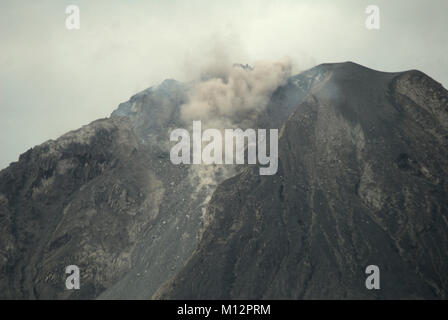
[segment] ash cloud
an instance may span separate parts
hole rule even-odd
[[[188,102],[181,107],[181,118],[190,125],[193,120],[201,120],[204,127],[221,128],[232,128],[236,127],[247,128],[252,124],[258,114],[264,111],[272,94],[279,86],[284,85],[291,74],[292,68],[292,61],[288,58],[275,61],[256,61],[253,66],[228,63],[228,59],[223,59],[223,63],[210,64],[203,69],[200,80],[193,84],[188,94]]]
[[[253,128],[257,116],[264,111],[274,91],[286,83],[291,74],[293,67],[291,59],[287,58],[274,61],[256,61],[252,66],[239,64],[232,64],[227,53],[221,51],[219,55],[211,57],[211,62],[202,68],[199,79],[193,82],[187,94],[188,102],[180,107],[181,117],[187,127],[191,129],[193,120],[202,120],[202,130],[209,128],[215,128],[222,131],[227,128]],[[200,235],[211,219],[208,215],[206,208],[209,199],[219,183],[236,174],[238,170],[236,166],[220,165],[194,165],[190,167],[189,177],[191,185],[196,187],[192,190],[191,198],[203,196],[204,200],[199,207],[202,211],[202,217],[203,227]],[[230,141],[224,141],[225,145]]]

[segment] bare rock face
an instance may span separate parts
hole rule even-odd
[[[206,209],[212,220],[196,251],[179,274],[160,289],[154,297],[161,299],[271,299],[424,298],[448,298],[448,126],[448,92],[439,84],[419,71],[390,74],[373,71],[352,63],[317,66],[323,79],[312,87],[306,99],[300,103],[282,128],[279,144],[279,172],[273,176],[258,176],[258,168],[248,168],[238,175],[220,184]],[[377,265],[381,272],[381,290],[367,290],[365,269],[368,265]]]
[[[177,273],[196,248],[204,222],[203,216],[207,202],[219,182],[229,177],[229,171],[211,167],[204,171],[190,166],[173,165],[169,158],[169,134],[171,130],[186,126],[179,118],[179,108],[185,101],[185,92],[188,86],[172,80],[166,80],[160,86],[142,91],[118,107],[108,119],[102,119],[67,134],[54,141],[49,141],[26,152],[19,160],[0,172],[0,298],[25,299],[73,299],[150,298],[161,285]],[[81,270],[81,290],[65,290],[65,267],[76,264]],[[282,95],[272,101],[282,102],[285,111],[274,113],[278,122],[286,119],[291,102]],[[211,175],[213,179],[208,185],[201,182],[201,174]],[[294,92],[294,98],[304,95],[304,90]]]
[[[192,198],[192,178],[187,167],[172,165],[169,159],[169,127],[179,127],[177,112],[183,98],[183,86],[172,80],[168,80],[158,87],[145,90],[119,106],[109,119],[102,119],[67,134],[54,141],[49,141],[28,151],[6,169],[0,172],[0,298],[51,299],[88,299],[97,297],[110,287],[109,297],[126,298],[149,296],[181,266],[197,245],[197,236],[200,226],[204,198],[198,197]],[[65,290],[65,267],[76,264],[81,270],[81,290]],[[149,292],[140,292],[140,286]]]
[[[254,128],[280,128],[278,173],[273,176],[260,176],[256,166],[240,166],[232,171],[217,167],[174,165],[169,160],[169,134],[172,129],[184,127],[179,110],[186,101],[189,85],[168,79],[159,86],[142,91],[118,107],[108,119],[102,119],[27,151],[19,160],[0,172],[0,298],[19,299],[118,299],[181,298],[446,298],[448,275],[447,159],[448,95],[443,87],[421,72],[382,73],[351,63],[321,65],[292,77],[274,92],[265,110],[253,121]],[[381,290],[368,291],[365,287],[365,266],[377,264],[381,271]],[[65,267],[74,264],[81,269],[81,290],[65,290]],[[201,174],[211,175],[211,182],[203,184]]]
[[[131,252],[141,231],[158,215],[157,205],[163,195],[163,187],[152,171],[144,166],[138,141],[127,118],[98,120],[76,131],[71,132],[54,141],[49,141],[23,154],[17,162],[1,172],[0,183],[2,231],[1,242],[1,298],[67,298],[73,296],[81,298],[94,297],[117,279],[129,266]],[[65,291],[65,267],[76,263],[83,271],[82,276],[86,286],[82,291]]]

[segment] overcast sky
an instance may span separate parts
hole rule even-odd
[[[169,77],[182,81],[193,79],[202,63],[208,59],[213,50],[226,50],[236,62],[247,63],[263,59],[278,59],[288,56],[293,60],[296,72],[324,62],[352,61],[383,71],[421,70],[448,87],[447,1],[362,1],[307,1],[303,0],[267,1],[205,1],[82,0],[0,0],[0,168],[4,168],[29,148],[102,117],[107,117],[117,106],[139,91],[158,84]],[[65,7],[72,3],[80,8],[81,30],[68,30],[65,25]],[[380,30],[366,30],[366,8],[370,3],[380,7]]]

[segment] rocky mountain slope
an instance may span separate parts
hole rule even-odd
[[[448,93],[442,86],[420,72],[382,73],[351,63],[321,65],[290,78],[272,94],[266,108],[252,123],[253,128],[280,128],[279,170],[275,176],[260,176],[255,166],[215,167],[172,165],[169,158],[169,131],[183,126],[180,107],[188,100],[189,85],[170,80],[137,94],[113,112],[110,118],[102,119],[27,151],[19,160],[0,172],[0,298],[50,299],[177,298],[446,298],[448,275],[447,145],[448,119]],[[381,272],[381,290],[366,291],[364,268],[370,264],[379,265]],[[72,263],[81,268],[81,290],[65,290],[65,267]]]
[[[446,178],[448,171],[448,92],[439,84],[420,72],[412,71],[396,74],[376,72],[351,63],[319,66],[325,77],[295,110],[282,128],[279,150],[279,173],[274,176],[259,176],[252,167],[219,185],[208,206],[208,212],[213,218],[197,250],[179,274],[157,292],[155,298],[172,299],[261,299],[382,298],[386,299],[419,298],[448,298],[448,186]],[[365,267],[372,264],[379,266],[381,273],[381,290],[367,290],[365,286]]]
[[[19,160],[0,172],[0,298],[31,299],[150,298],[161,285],[178,271],[197,246],[201,230],[206,203],[219,182],[234,174],[235,169],[220,167],[192,167],[172,164],[169,158],[169,131],[186,125],[180,118],[180,108],[186,101],[190,85],[167,79],[159,86],[142,91],[117,108],[108,119],[102,119],[31,149],[22,155]],[[81,270],[81,290],[65,290],[65,266],[76,264]],[[268,109],[274,108],[277,101],[283,111],[259,117],[265,121],[271,116],[277,123],[286,119],[292,102],[284,95],[274,98]],[[292,90],[291,86],[285,86],[285,92],[291,92],[291,101],[306,94],[304,90]]]

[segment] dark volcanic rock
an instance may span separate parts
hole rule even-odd
[[[150,169],[142,164],[143,157],[140,153],[140,146],[127,118],[99,120],[76,131],[71,132],[54,141],[49,141],[24,153],[18,161],[0,173],[1,225],[3,229],[1,233],[0,267],[1,271],[0,285],[2,298],[92,298],[116,281],[129,266],[131,252],[142,229],[158,215],[157,204],[163,193],[161,183]],[[78,265],[82,271],[83,291],[65,291],[65,267],[72,264]]]
[[[0,172],[0,298],[60,299],[71,298],[150,298],[161,285],[177,273],[196,248],[204,224],[203,215],[208,200],[218,183],[234,173],[234,169],[172,165],[169,159],[169,131],[175,128],[186,127],[179,117],[179,108],[185,101],[185,93],[189,85],[166,79],[160,86],[142,91],[118,107],[108,119],[99,120],[54,141],[49,141],[26,152],[18,161]],[[297,100],[304,97],[308,89],[290,82],[277,92],[260,120],[280,124],[286,120]],[[81,288],[78,292],[65,290],[65,267],[73,263],[81,268]],[[209,184],[200,183],[203,173],[213,178]]]
[[[154,298],[169,299],[306,299],[337,298],[448,298],[448,292],[448,92],[439,84],[420,72],[388,73],[377,72],[352,63],[322,65],[316,68],[322,80],[313,86],[304,102],[297,105],[293,114],[283,126],[279,143],[279,172],[273,176],[259,176],[257,168],[246,168],[243,172],[219,185],[206,209],[210,222],[197,249],[181,272],[157,292]],[[381,272],[381,290],[365,289],[365,267],[372,264],[378,265]]]
[[[265,111],[254,120],[253,128],[281,128],[279,146],[279,170],[275,176],[259,176],[258,168],[252,166],[226,167],[172,165],[169,159],[169,131],[186,125],[180,120],[180,108],[185,102],[189,85],[166,79],[160,86],[142,91],[118,107],[108,119],[102,119],[27,151],[19,160],[0,172],[0,298],[52,299],[99,298],[151,298],[162,285],[155,297],[166,298],[447,298],[448,271],[447,163],[448,99],[446,90],[421,72],[381,73],[350,63],[321,65],[291,78],[274,92]],[[81,268],[81,290],[65,291],[65,266],[76,264]],[[365,290],[365,266],[377,264],[381,271],[381,291]],[[212,178],[204,184],[202,175]]]
[[[207,193],[202,190],[201,196],[193,195],[192,184],[194,178],[187,167],[172,165],[169,159],[169,127],[179,127],[178,110],[183,101],[183,86],[176,81],[168,80],[158,87],[145,90],[119,106],[109,119],[98,120],[80,129],[31,149],[20,157],[19,161],[0,172],[0,298],[34,298],[38,299],[95,298],[110,287],[107,297],[127,298],[151,296],[159,286],[176,272],[197,246],[197,237],[201,224],[202,206]],[[81,290],[65,290],[65,267],[73,264],[79,266],[81,271]]]

